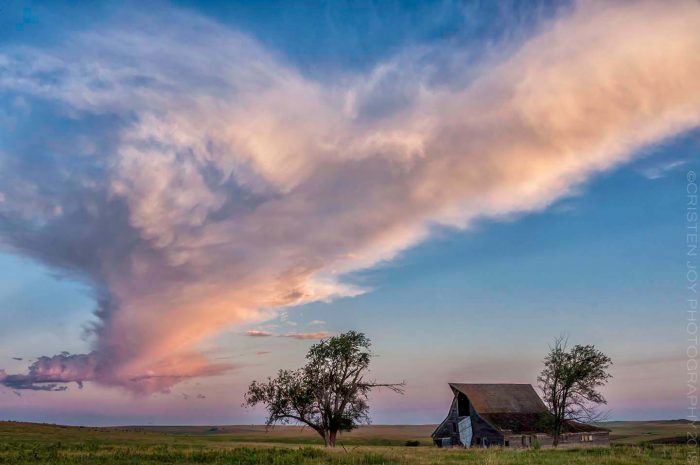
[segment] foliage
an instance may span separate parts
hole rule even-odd
[[[372,356],[370,349],[370,340],[362,333],[351,331],[343,334],[323,340],[310,348],[306,356],[307,362],[303,368],[296,370],[280,370],[276,378],[268,378],[267,382],[252,382],[245,396],[245,404],[251,407],[261,403],[266,406],[268,415],[266,421],[268,426],[278,423],[298,422],[307,425],[322,437],[326,446],[334,447],[338,431],[350,431],[360,424],[370,423],[367,397],[371,390],[378,387],[386,387],[396,392],[402,392],[402,384],[380,384],[365,379]]]
[[[544,361],[544,368],[538,379],[541,391],[552,415],[552,433],[554,437],[554,446],[558,444],[560,436],[568,420],[587,422],[599,420],[601,416],[596,407],[607,402],[598,389],[607,383],[611,376],[607,371],[612,364],[611,359],[592,345],[576,345],[569,350],[565,338],[561,337],[556,339]]]

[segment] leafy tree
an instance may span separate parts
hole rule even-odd
[[[611,359],[592,345],[576,345],[569,350],[567,346],[567,340],[563,337],[558,337],[555,341],[544,361],[545,367],[537,379],[545,401],[549,408],[552,415],[551,420],[554,447],[558,445],[560,437],[567,420],[573,420],[587,422],[599,420],[601,416],[597,409],[602,404],[607,404],[606,400],[597,388],[604,386],[612,376],[607,372],[612,363]]]
[[[362,333],[350,331],[343,334],[323,340],[311,347],[306,356],[307,362],[305,366],[297,370],[280,370],[276,378],[268,378],[266,382],[252,382],[245,396],[245,405],[250,406],[261,404],[266,405],[268,416],[265,423],[269,426],[278,423],[287,424],[291,422],[297,422],[307,425],[319,434],[327,447],[334,447],[338,431],[350,431],[359,425],[369,423],[369,406],[367,400],[368,395],[373,388],[385,387],[402,394],[404,383],[394,384],[380,384],[365,379],[372,356],[370,349],[370,340]]]

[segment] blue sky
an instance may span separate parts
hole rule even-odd
[[[555,2],[381,2],[364,4],[164,2],[152,7],[10,1],[1,4],[0,64],[8,79],[0,80],[0,117],[7,135],[0,144],[0,244],[6,245],[0,256],[0,369],[21,374],[36,357],[80,353],[76,370],[59,379],[37,377],[16,389],[0,387],[0,410],[7,419],[83,424],[154,423],[248,423],[262,420],[262,412],[241,410],[240,395],[250,381],[299,364],[315,333],[332,334],[356,328],[374,341],[376,377],[408,382],[405,397],[379,392],[373,399],[374,423],[427,423],[440,421],[450,397],[446,382],[534,382],[550,341],[564,333],[572,343],[592,343],[612,357],[614,377],[605,389],[613,420],[685,417],[685,173],[696,168],[700,147],[698,86],[685,81],[695,63],[624,47],[643,19],[660,15],[655,6],[631,4],[603,14],[580,5]],[[547,49],[550,34],[575,51],[572,69],[591,64],[591,96],[555,49]],[[131,386],[126,375],[159,372],[186,382]],[[44,382],[86,381],[85,388],[54,392],[34,389]],[[680,55],[697,44],[680,31],[664,36]],[[618,28],[588,50],[587,32],[603,30],[619,16]],[[687,102],[655,84],[682,82]],[[672,30],[680,11],[667,8],[659,21]],[[182,349],[182,367],[158,353]],[[596,118],[580,118],[590,101]],[[201,328],[201,332],[188,336],[181,326]],[[247,337],[246,331],[264,331],[268,337]],[[413,136],[425,146],[414,156]],[[257,216],[269,204],[276,214]],[[420,118],[437,123],[424,131]],[[140,334],[126,344],[123,334]]]
[[[373,293],[328,304],[313,304],[301,309],[305,318],[322,318],[338,328],[360,327],[380,336],[375,343],[392,351],[393,358],[427,358],[426,363],[444,364],[445,381],[476,380],[470,373],[471,361],[495,351],[494,369],[481,369],[484,377],[502,382],[522,380],[534,384],[540,360],[554,336],[567,335],[573,343],[592,343],[613,356],[615,377],[608,389],[619,403],[611,402],[611,417],[618,419],[684,418],[685,342],[685,172],[696,168],[700,142],[697,131],[647,150],[646,158],[589,182],[577,195],[561,200],[547,210],[503,222],[485,222],[468,231],[441,230],[434,239],[409,251],[397,260],[358,275],[358,281],[373,285]],[[647,405],[624,405],[626,394],[639,388],[637,366],[643,362],[648,363],[644,380],[656,388],[646,390]],[[515,377],[501,372],[500,362],[512,358],[522,361]],[[658,178],[650,179],[650,173],[681,160],[685,163],[670,169]],[[440,354],[460,354],[461,362],[452,367]]]

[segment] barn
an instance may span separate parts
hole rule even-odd
[[[486,447],[494,445],[518,448],[536,446],[546,447],[552,445],[553,439],[547,428],[547,421],[550,415],[545,405],[530,384],[475,384],[449,383],[454,396],[447,416],[432,434],[434,444],[439,447]],[[567,420],[564,432],[560,438],[559,447],[584,446],[609,446],[609,431],[595,426]]]

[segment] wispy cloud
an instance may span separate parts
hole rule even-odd
[[[325,321],[321,320],[312,320],[307,323],[310,326],[319,325],[325,325],[326,323]]]
[[[488,56],[481,64],[465,59],[464,49],[435,54],[429,49],[407,49],[363,75],[348,75],[330,85],[304,76],[248,37],[204,19],[174,11],[163,13],[155,26],[152,18],[133,17],[93,32],[68,34],[68,42],[40,50],[8,43],[0,48],[0,97],[12,107],[12,126],[0,142],[0,244],[91,285],[99,305],[92,353],[41,358],[24,374],[0,373],[0,382],[15,389],[62,389],[62,383],[92,381],[144,393],[166,390],[186,378],[219,374],[233,366],[214,363],[197,349],[202,341],[233,324],[252,324],[272,317],[274,309],[357,294],[362,291],[343,282],[343,274],[374,265],[425,239],[435,224],[464,228],[481,217],[501,218],[543,208],[585,183],[591,176],[629,161],[637,149],[698,125],[700,121],[700,9],[694,1],[650,2],[583,2],[505,56]],[[448,60],[451,73],[441,73],[446,67],[430,60]]]
[[[253,337],[267,337],[274,336],[274,333],[266,331],[258,330],[249,330],[244,333],[248,336]]]
[[[662,178],[675,169],[687,164],[687,161],[683,160],[675,160],[669,162],[658,164],[651,166],[646,167],[639,170],[640,174],[650,180],[654,180]]]
[[[251,337],[281,337],[297,339],[301,340],[316,339],[321,339],[330,336],[330,333],[325,331],[317,332],[295,332],[279,334],[267,331],[257,330],[248,330],[245,334]],[[257,353],[257,355],[262,355],[269,352],[264,352],[262,353]]]
[[[280,336],[282,337],[291,338],[301,340],[318,340],[323,339],[329,337],[331,333],[323,331],[319,332],[295,333],[288,333]]]

